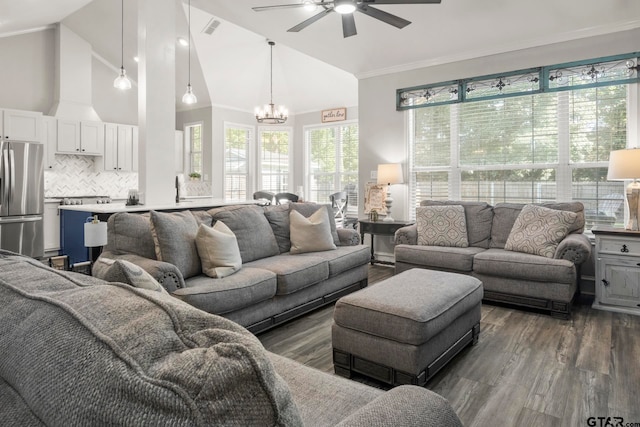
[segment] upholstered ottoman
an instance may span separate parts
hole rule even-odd
[[[342,298],[336,303],[332,328],[333,357],[335,372],[340,375],[350,377],[356,372],[393,385],[410,384],[423,385],[441,368],[467,345],[477,343],[480,330],[481,304],[483,289],[481,281],[473,277],[460,274],[422,269],[411,269]]]

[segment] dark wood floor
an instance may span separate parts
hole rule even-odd
[[[466,349],[428,383],[427,387],[448,399],[466,426],[588,426],[588,417],[623,417],[622,425],[640,426],[640,317],[596,310],[587,305],[575,307],[571,321],[559,320],[546,315],[506,307],[484,304],[482,308],[481,333],[478,345]],[[333,374],[330,325],[334,306],[328,306],[260,335],[263,345],[271,351]],[[392,275],[393,268],[372,265],[369,272],[369,285]]]

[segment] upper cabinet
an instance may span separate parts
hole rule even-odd
[[[101,163],[98,159],[96,163],[97,170],[108,171],[126,172],[137,171],[137,126],[125,125],[107,123],[105,125],[104,156]]]
[[[101,122],[82,121],[62,119],[58,119],[57,124],[57,152],[63,154],[73,154],[99,156],[103,156],[105,133],[105,125]]]
[[[44,148],[44,165],[45,169],[53,169],[55,162],[55,158],[57,134],[57,119],[50,116],[43,116],[42,121],[42,140]]]
[[[29,111],[2,109],[0,112],[0,136],[2,140],[27,141],[40,142],[42,129],[42,113]]]

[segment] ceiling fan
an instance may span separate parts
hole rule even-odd
[[[416,4],[439,4],[442,0],[304,0],[298,3],[267,6],[253,7],[253,10],[258,12],[276,9],[295,8],[302,7],[314,9],[318,7],[323,9],[321,12],[311,17],[288,30],[288,32],[298,32],[327,15],[334,11],[340,14],[342,18],[343,36],[346,38],[357,34],[354,17],[353,13],[357,11],[398,28],[403,28],[411,23],[411,22],[397,16],[373,7],[371,5]]]

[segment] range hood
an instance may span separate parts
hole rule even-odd
[[[63,24],[57,24],[55,46],[55,76],[54,103],[49,115],[59,118],[77,120],[102,121],[92,106],[92,48],[90,44]]]

